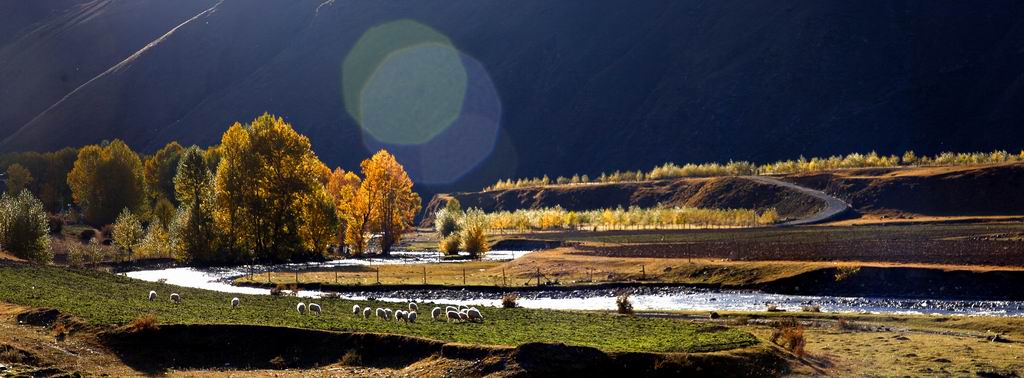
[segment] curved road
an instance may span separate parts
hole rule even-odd
[[[820,191],[780,180],[773,177],[763,176],[744,176],[746,179],[763,184],[779,186],[806,194],[816,198],[824,202],[826,206],[813,215],[805,218],[790,221],[778,224],[778,226],[790,226],[805,225],[821,223],[833,220],[843,215],[852,209],[850,205],[844,201]]]

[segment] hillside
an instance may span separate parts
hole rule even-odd
[[[860,213],[904,213],[945,216],[956,215],[1024,215],[1024,197],[1020,194],[1024,185],[1024,163],[1012,163],[977,166],[953,167],[923,167],[892,169],[858,169],[787,176],[785,180],[823,191],[845,200]]]
[[[232,0],[14,1],[0,3],[0,151],[47,150],[117,138],[149,153],[170,140],[211,145],[233,121],[247,121],[266,111],[282,115],[312,139],[315,149],[328,164],[354,168],[378,142],[366,140],[346,108],[342,64],[360,36],[370,28],[398,20],[410,20],[435,30],[460,51],[470,81],[467,98],[491,101],[464,105],[465,130],[420,147],[390,145],[417,181],[445,191],[477,188],[501,178],[647,168],[666,161],[750,160],[761,162],[800,155],[817,156],[880,148],[879,152],[1016,149],[1024,136],[1024,90],[1019,85],[1024,57],[1024,4],[1010,0],[979,2],[883,1],[700,1],[562,1],[434,0],[393,2]]]
[[[635,206],[646,208],[660,205],[708,208],[741,208],[762,210],[774,207],[783,219],[801,218],[815,213],[825,205],[819,200],[800,192],[739,177],[685,179],[639,182],[572,185],[557,185],[527,188],[446,194],[436,195],[424,208],[421,226],[432,226],[433,214],[452,198],[458,199],[463,208],[479,208],[487,212],[545,208],[557,206],[576,211]]]

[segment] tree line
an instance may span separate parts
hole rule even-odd
[[[50,153],[24,153],[5,155],[0,162],[7,165],[9,198],[26,198],[39,203],[39,210],[74,212],[80,209],[83,222],[99,227],[113,223],[112,239],[118,249],[129,255],[171,256],[184,261],[203,264],[221,264],[256,261],[275,262],[314,258],[343,249],[356,256],[371,251],[387,254],[409,228],[422,203],[404,169],[389,152],[382,150],[362,162],[359,174],[339,168],[331,170],[315,154],[307,137],[300,134],[281,118],[265,114],[247,124],[235,123],[223,134],[219,145],[204,149],[194,146],[186,148],[173,141],[149,156],[140,156],[120,140]],[[12,180],[12,171],[24,176],[42,178]],[[64,170],[64,187],[56,178]],[[60,194],[47,197],[48,189]]]
[[[908,166],[957,166],[1024,161],[1024,150],[1019,154],[1012,154],[1006,151],[999,150],[991,152],[957,153],[945,152],[932,156],[918,156],[912,151],[908,151],[901,155],[881,155],[875,152],[840,155],[823,158],[816,157],[809,159],[802,156],[794,160],[786,160],[760,165],[745,161],[730,161],[726,163],[679,164],[667,163],[647,171],[617,171],[610,173],[602,173],[593,180],[587,174],[568,177],[560,176],[553,180],[546,175],[541,177],[500,180],[483,190],[488,191],[554,185],[564,185],[598,183],[635,182],[680,178],[739,176],[802,173],[853,168],[878,168]]]

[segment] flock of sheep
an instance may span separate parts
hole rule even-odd
[[[375,315],[377,319],[388,320],[393,320],[414,323],[417,318],[418,305],[414,302],[410,302],[408,305],[409,310],[394,310],[386,308],[376,308],[376,310],[369,306],[363,307],[357,304],[353,305],[352,312],[353,316],[360,316],[365,319],[369,319]],[[478,322],[483,322],[483,315],[477,308],[464,306],[448,306],[443,311],[441,307],[434,307],[431,312],[431,319],[435,321],[446,320],[450,322],[456,321],[459,322],[465,321]]]
[[[169,298],[172,303],[181,303],[181,296],[177,293],[171,293]],[[230,303],[232,308],[237,308],[240,304],[239,298],[236,297],[232,298]],[[157,291],[150,291],[148,294],[148,301],[155,301],[157,298]]]
[[[374,314],[379,319],[400,321],[408,323],[416,323],[418,306],[415,302],[409,302],[408,311],[402,310],[394,310],[386,308],[376,308],[376,312],[370,306],[362,307],[357,304],[353,306],[352,311],[353,315],[360,316],[365,319],[370,319]],[[447,320],[449,322],[483,322],[483,315],[476,307],[458,306],[447,306],[443,311],[441,307],[434,307],[431,311],[431,319],[435,321]],[[296,310],[300,315],[311,314],[321,315],[323,309],[319,304],[313,303],[306,304],[301,302],[296,305]],[[171,293],[169,298],[172,303],[181,303],[181,296],[177,293]],[[235,297],[230,302],[231,308],[237,308],[240,304],[239,298]],[[150,291],[147,298],[154,302],[157,298],[157,291]]]

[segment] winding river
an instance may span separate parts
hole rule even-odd
[[[1024,316],[1024,301],[970,301],[958,300],[784,295],[742,290],[714,290],[683,287],[637,287],[629,289],[635,310],[660,311],[683,310],[714,311],[764,311],[769,304],[786,311],[798,311],[805,305],[819,306],[822,312],[894,314],[914,314],[988,316]],[[183,267],[129,272],[127,276],[137,279],[154,282],[162,280],[168,284],[229,293],[269,295],[269,289],[235,286],[229,283],[235,278],[245,275],[250,267],[200,269]],[[528,308],[574,310],[614,310],[616,294],[622,289],[582,289],[578,290],[541,290],[519,291],[518,305]],[[456,289],[420,290],[402,289],[382,292],[339,292],[340,297],[359,300],[370,299],[399,302],[414,300],[450,304],[462,304],[484,306],[500,306],[502,293]],[[349,259],[307,264],[288,264],[252,267],[256,272],[277,271],[289,271],[346,266],[378,264],[417,264],[443,262],[435,252],[395,252],[390,259]],[[512,260],[530,252],[525,251],[492,251],[487,254],[488,260]],[[297,294],[301,297],[319,297],[323,292],[312,290],[302,290]]]

